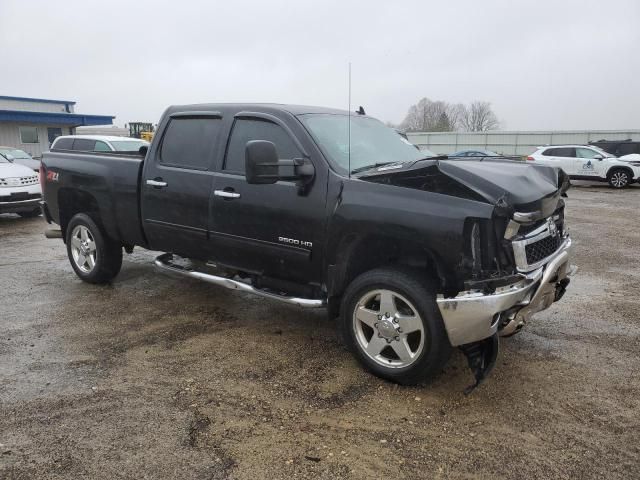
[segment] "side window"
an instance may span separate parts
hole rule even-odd
[[[26,144],[32,144],[39,143],[38,132],[37,127],[19,127],[19,131],[20,135],[21,143]]]
[[[293,140],[285,130],[278,125],[268,121],[257,119],[239,119],[235,121],[228,146],[223,169],[226,171],[236,173],[244,173],[245,169],[245,149],[247,141],[256,140],[266,140],[274,143],[280,159],[286,159],[299,158],[301,155]]]
[[[183,168],[202,170],[206,170],[211,163],[221,127],[221,120],[217,118],[175,118],[170,120],[163,137],[159,160],[161,164]]]
[[[575,157],[575,148],[564,147],[562,148],[551,148],[546,150],[543,154],[545,156],[568,157],[572,158]]]
[[[577,153],[576,155],[578,158],[591,159],[598,155],[603,156],[601,153],[591,149],[585,148],[577,148]]]
[[[95,140],[85,139],[76,138],[73,143],[73,147],[72,148],[73,150],[84,151],[92,151],[94,150],[96,141]]]
[[[54,149],[67,150],[71,150],[72,148],[73,142],[73,138],[63,138],[55,140]]]
[[[100,141],[96,141],[95,146],[95,151],[102,152],[110,152],[111,150],[111,148],[104,142]]]

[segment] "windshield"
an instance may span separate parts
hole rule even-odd
[[[127,140],[123,141],[111,141],[109,142],[113,147],[116,151],[124,151],[131,152],[138,151],[140,147],[145,146],[149,146],[149,142],[144,141],[140,140]]]
[[[409,162],[425,158],[431,152],[422,152],[392,129],[375,119],[368,117],[327,114],[304,114],[300,118],[329,160],[346,173],[349,169],[349,117],[351,121],[350,171],[362,170],[369,166],[376,166],[389,163]]]
[[[615,155],[611,154],[612,153],[607,152],[601,148],[596,146],[591,146],[591,148],[598,151],[599,152],[606,158],[608,157],[615,158]]]
[[[22,150],[16,149],[0,148],[0,155],[10,155],[15,159],[31,159],[31,156]]]

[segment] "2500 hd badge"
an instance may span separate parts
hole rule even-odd
[[[283,237],[278,237],[279,242],[280,242],[292,245],[305,247],[311,249],[313,244],[311,243],[313,242],[304,241]]]
[[[149,150],[138,156],[53,150],[43,155],[45,217],[59,226],[73,270],[88,283],[111,283],[121,268],[123,250],[130,253],[135,246],[165,252],[154,260],[159,269],[305,308],[323,308],[336,317],[344,340],[361,364],[376,375],[405,385],[423,382],[441,372],[453,349],[458,347],[467,357],[478,386],[495,364],[500,336],[514,335],[537,313],[563,297],[571,272],[571,240],[565,227],[564,208],[568,180],[560,169],[539,164],[495,159],[479,161],[426,157],[390,128],[360,111],[355,114],[321,107],[257,104],[202,104],[167,108]]]

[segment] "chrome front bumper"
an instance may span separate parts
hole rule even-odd
[[[492,336],[500,329],[502,334],[513,334],[534,314],[547,308],[554,302],[556,295],[556,286],[573,272],[570,264],[572,244],[570,237],[566,237],[558,250],[545,260],[544,265],[528,273],[523,273],[523,279],[513,284],[499,288],[493,294],[485,294],[481,292],[463,292],[453,298],[445,298],[439,294],[437,301],[451,345],[458,346],[478,341]]]

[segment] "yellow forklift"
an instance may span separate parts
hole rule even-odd
[[[151,142],[154,134],[154,127],[152,123],[136,122],[129,122],[129,133],[130,137],[138,138],[146,141]]]

